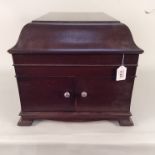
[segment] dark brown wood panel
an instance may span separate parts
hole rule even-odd
[[[143,52],[141,49],[136,46],[133,40],[131,33],[126,25],[121,23],[104,23],[100,24],[96,23],[89,23],[91,24],[86,23],[80,24],[74,23],[70,24],[54,23],[55,24],[48,23],[44,24],[40,23],[29,23],[23,28],[17,43],[13,48],[9,50],[10,53],[15,54],[37,54],[41,53],[44,54],[46,53],[51,54],[73,53],[71,54],[86,53],[94,54],[96,52],[101,54],[105,53],[110,54],[108,53],[115,54],[139,54]]]
[[[46,55],[41,54],[35,55],[28,55],[16,54],[18,55],[14,55],[13,60],[14,58],[14,64],[60,64],[81,64],[79,65],[85,64],[89,64],[94,65],[92,64],[98,65],[96,64],[109,65],[117,65],[121,64],[122,60],[122,58],[123,54],[114,55],[110,54],[104,55],[91,55],[87,54],[79,55],[80,54],[72,55],[67,54],[57,55],[50,55],[44,54]],[[130,55],[124,55],[124,63],[127,64],[134,64],[136,65],[138,61],[138,55],[134,55],[132,54]]]
[[[122,81],[114,81],[110,79],[92,78],[83,79],[85,78],[81,79],[77,79],[77,85],[76,89],[78,97],[77,98],[76,111],[82,112],[86,112],[90,111],[95,112],[103,112],[103,111],[107,112],[111,111],[112,112],[129,112],[130,110],[130,105],[132,90],[134,79],[129,79]],[[82,97],[81,94],[83,92],[87,92],[87,97]]]
[[[20,95],[20,97],[22,105],[22,111],[67,111],[65,112],[73,111],[74,109],[74,84],[74,80],[71,78],[62,78],[59,77],[55,78],[41,78],[37,79],[33,78],[28,79],[22,78],[18,79],[18,83]],[[70,98],[66,98],[65,99],[64,94],[67,90],[71,94]]]
[[[101,77],[109,77],[115,79],[116,75],[116,69],[119,67],[117,66],[112,67],[106,66],[108,67],[102,66],[94,66],[84,67],[86,66],[77,67],[73,66],[75,67],[69,66],[71,67],[61,67],[47,66],[41,67],[23,66],[17,66],[15,67],[16,71],[17,77],[32,77],[30,76],[35,77],[40,77],[57,76],[75,76],[84,77],[88,77],[92,76],[92,77],[96,76]],[[135,66],[131,67],[128,67],[127,70],[127,77],[131,77],[135,76],[136,68]]]
[[[89,121],[96,120],[111,119],[115,120],[125,118],[127,118],[131,116],[131,113],[129,112],[67,112],[69,113],[65,112],[23,112],[19,114],[25,119],[28,120],[37,119],[37,120],[44,119],[60,120],[63,121]]]

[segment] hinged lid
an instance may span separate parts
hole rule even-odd
[[[90,54],[96,52],[94,53],[106,54],[110,53],[117,54],[121,53],[130,54],[139,54],[143,52],[143,50],[137,47],[134,42],[130,31],[128,27],[122,23],[115,19],[103,13],[50,13],[46,15],[33,21],[25,26],[22,30],[17,43],[13,48],[9,50],[10,53],[15,54],[29,54],[46,53],[50,54],[55,53],[69,53],[73,54],[78,53],[86,53]]]

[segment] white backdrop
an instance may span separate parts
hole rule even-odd
[[[13,154],[13,155],[28,154],[38,155],[45,154],[47,155],[52,153],[57,155],[66,154],[76,154],[80,155],[89,154],[101,155],[105,154],[109,155],[114,154],[122,155],[125,153],[135,155],[140,154],[155,155],[155,97],[154,93],[155,87],[155,12],[146,15],[145,10],[150,10],[155,9],[155,0],[12,0],[0,0],[0,154],[3,155]],[[135,123],[135,127],[120,127],[115,123],[103,121],[88,123],[67,123],[51,121],[47,121],[36,123],[31,127],[17,127],[15,123],[19,120],[17,115],[20,110],[20,105],[16,82],[13,69],[11,56],[7,52],[16,42],[23,26],[30,21],[51,11],[56,12],[104,12],[112,16],[128,25],[133,35],[133,37],[137,45],[146,52],[140,56],[138,71],[137,73],[138,77],[136,80],[132,100],[132,107],[133,119]]]

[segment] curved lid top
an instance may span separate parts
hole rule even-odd
[[[69,53],[73,54],[78,53],[88,53],[86,54],[95,53],[107,54],[110,53],[117,54],[121,53],[132,54],[139,54],[144,51],[137,47],[133,40],[131,33],[129,29],[126,25],[111,17],[103,13],[48,13],[48,14],[39,18],[24,26],[20,34],[17,44],[13,48],[8,51],[11,53],[21,54],[25,54],[50,53],[48,54],[57,53]]]

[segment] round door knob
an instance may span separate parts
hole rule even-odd
[[[87,98],[87,92],[83,91],[82,93],[81,91],[81,97],[85,98],[86,96]]]
[[[70,98],[70,94],[67,90],[64,94],[65,99],[66,98]]]

